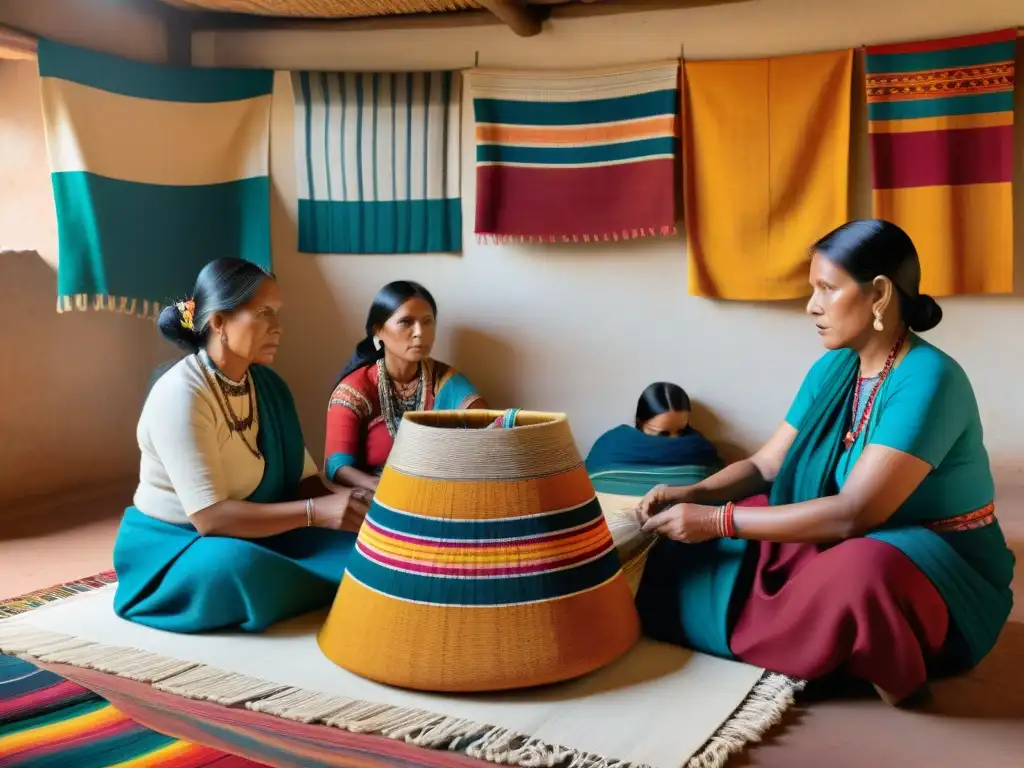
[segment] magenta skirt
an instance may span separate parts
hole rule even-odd
[[[833,545],[759,543],[754,578],[730,635],[730,648],[736,656],[747,663],[810,681],[840,672],[871,682],[899,699],[918,690],[927,680],[929,665],[940,658],[950,624],[947,606],[929,579],[899,550],[875,539],[855,538]]]

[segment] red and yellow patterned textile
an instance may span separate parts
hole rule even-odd
[[[339,382],[331,396],[328,408],[325,453],[325,474],[331,479],[340,467],[354,466],[364,471],[378,473],[383,469],[392,447],[394,438],[390,431],[382,410],[379,387],[380,375],[376,363],[356,370]],[[418,410],[447,410],[472,407],[481,398],[467,377],[445,363],[428,359],[424,364],[423,392]]]
[[[1013,203],[1012,199],[1014,79],[1017,30],[1008,29],[986,34],[868,48],[866,57],[868,114],[873,171],[873,215],[893,222],[905,229],[917,245],[922,265],[922,291],[934,295],[1011,292],[1013,288]]]

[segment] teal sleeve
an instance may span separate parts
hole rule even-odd
[[[457,410],[466,408],[480,397],[476,389],[465,375],[455,372],[444,384],[436,397],[434,406],[435,410]]]
[[[868,438],[868,443],[886,446],[912,455],[926,462],[934,468],[940,464],[966,429],[972,413],[977,414],[977,406],[973,390],[964,371],[950,360],[930,359],[919,362],[905,371],[902,365],[894,371],[877,421]],[[903,365],[913,365],[909,358]]]
[[[831,362],[834,353],[830,352],[818,359],[807,373],[794,400],[787,413],[785,421],[797,430],[801,429],[802,423],[812,403],[820,391],[823,377]]]
[[[325,462],[325,475],[329,480],[333,481],[335,475],[340,468],[356,465],[356,457],[350,454],[338,452],[327,456]]]

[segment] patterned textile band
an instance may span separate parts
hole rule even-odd
[[[615,577],[621,568],[607,524],[595,497],[581,506],[528,517],[447,521],[387,508],[375,502],[361,534],[347,574],[368,588],[410,601],[452,606],[499,606],[555,599],[592,589]]]
[[[0,619],[4,619],[30,611],[53,602],[71,597],[77,594],[92,591],[117,582],[116,574],[112,571],[107,571],[91,577],[74,581],[26,594],[12,599],[0,601]]]
[[[923,523],[926,528],[938,532],[966,531],[987,526],[996,523],[995,505],[992,501],[986,506],[972,512],[944,519]]]

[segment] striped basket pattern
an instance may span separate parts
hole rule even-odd
[[[491,691],[534,686],[575,678],[605,666],[631,648],[640,635],[639,620],[612,536],[564,415],[518,411],[511,426],[502,425],[500,411],[415,412],[405,416],[332,610],[319,636],[320,647],[330,660],[354,673],[387,684],[421,690],[453,692]]]

